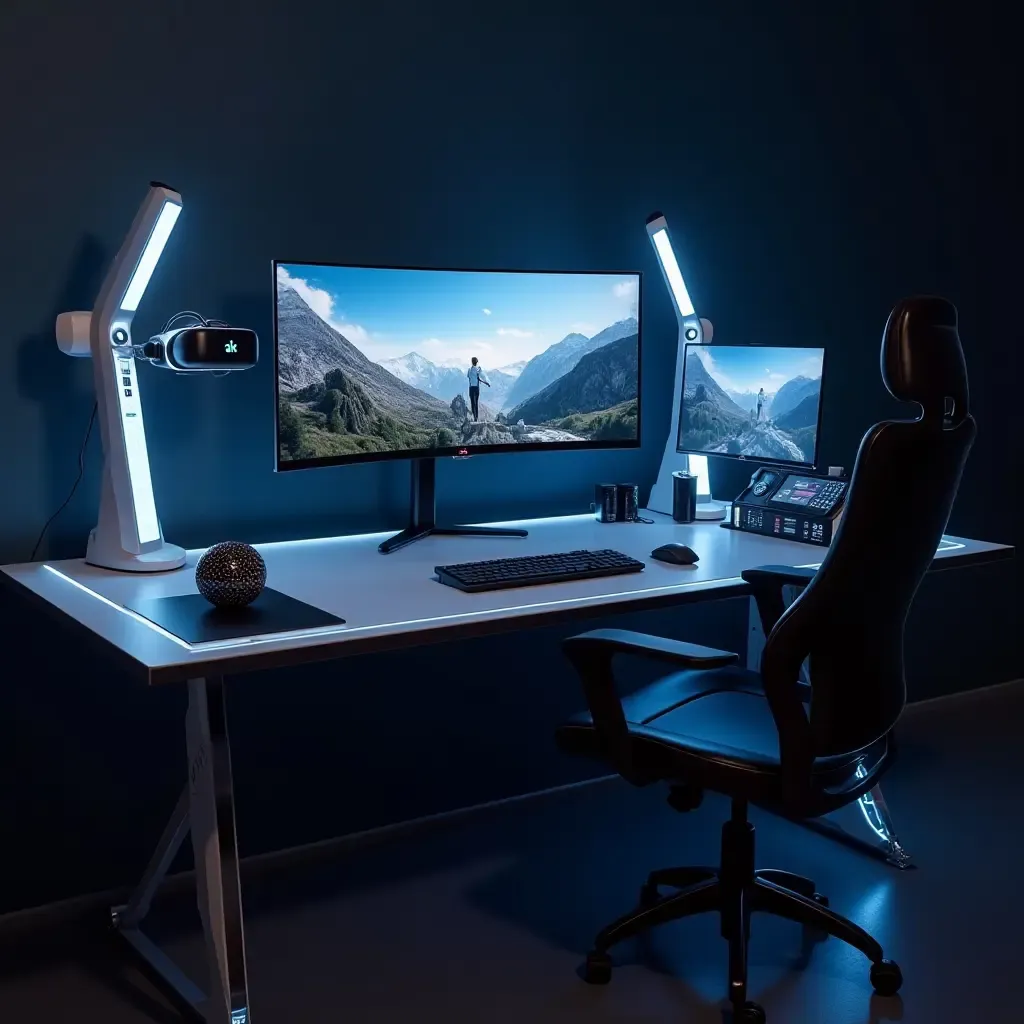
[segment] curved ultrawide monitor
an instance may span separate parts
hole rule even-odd
[[[817,461],[825,349],[815,348],[686,344],[677,448],[681,452],[755,460],[759,462],[811,468]]]
[[[276,468],[283,470],[389,459],[502,452],[637,447],[640,442],[640,273],[469,271],[330,265],[275,261]]]

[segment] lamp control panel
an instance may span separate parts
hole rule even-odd
[[[776,467],[762,467],[754,473],[748,485],[733,503],[730,520],[722,526],[822,546],[829,545],[843,510],[849,482],[836,477],[794,472]]]

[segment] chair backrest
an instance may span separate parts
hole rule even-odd
[[[903,656],[904,625],[913,599],[941,541],[977,427],[969,412],[968,379],[953,305],[941,298],[905,299],[894,308],[885,326],[881,354],[882,377],[889,392],[899,400],[918,403],[922,411],[918,419],[877,423],[864,436],[857,455],[842,519],[822,564],[814,578],[782,616],[767,639],[761,667],[766,681],[795,679],[805,658],[809,658],[812,693],[809,722],[812,756],[836,756],[858,751],[890,732],[906,701]]]

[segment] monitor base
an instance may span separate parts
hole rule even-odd
[[[380,553],[388,554],[431,535],[460,536],[486,536],[525,537],[529,532],[523,529],[475,526],[439,526],[436,522],[435,490],[436,486],[436,464],[434,458],[413,459],[411,470],[410,524],[406,529],[379,544]]]
[[[424,527],[409,527],[380,544],[379,551],[386,554],[391,553],[407,545],[432,535],[457,536],[489,536],[522,537],[527,536],[528,531],[521,529],[513,529],[467,526],[456,526],[446,527],[437,525]]]

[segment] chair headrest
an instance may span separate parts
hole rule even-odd
[[[969,395],[967,371],[957,327],[958,320],[956,307],[944,298],[924,296],[905,299],[896,304],[886,323],[881,350],[881,370],[884,383],[891,394],[900,401],[915,402],[923,406],[926,419],[949,417],[954,422],[961,422],[969,413]]]

